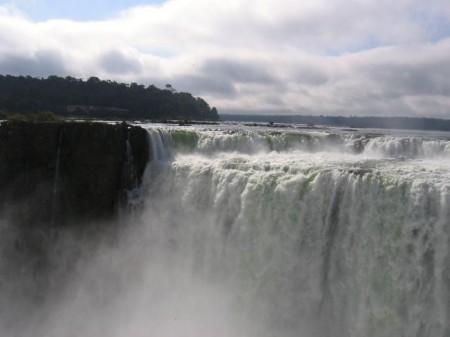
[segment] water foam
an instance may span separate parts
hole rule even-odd
[[[397,137],[368,134],[266,130],[192,129],[185,127],[159,127],[148,130],[152,159],[147,168],[141,188],[137,191],[140,208],[123,219],[117,230],[79,232],[62,229],[59,234],[48,238],[48,265],[23,259],[20,251],[12,254],[15,231],[0,221],[2,258],[0,268],[4,276],[0,281],[0,333],[9,336],[81,336],[92,337],[159,336],[334,337],[449,336],[450,290],[450,165],[447,159],[446,139],[430,139],[439,150],[424,151],[430,138],[411,141],[404,135]],[[36,264],[45,272],[36,273]]]

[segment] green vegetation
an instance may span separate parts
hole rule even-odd
[[[194,120],[218,120],[219,116],[215,107],[211,108],[203,99],[184,92],[177,92],[168,84],[165,89],[160,89],[152,85],[145,87],[136,83],[126,84],[91,77],[87,81],[70,77],[64,77],[50,76],[46,79],[20,76],[0,75],[0,117],[9,118],[17,114],[22,114],[28,116],[45,111],[51,111],[59,116],[85,118],[114,119],[157,119],[162,120],[177,119],[189,121]]]
[[[6,114],[6,118],[8,121],[15,122],[25,121],[40,122],[52,122],[63,121],[64,119],[49,111],[42,111],[35,114]]]
[[[28,121],[30,120],[28,116],[21,114],[11,114],[9,115],[5,115],[5,116],[8,121],[15,122]]]
[[[59,121],[63,118],[61,118],[57,116],[53,113],[49,111],[43,111],[36,113],[34,116],[34,121],[39,122],[48,122]]]

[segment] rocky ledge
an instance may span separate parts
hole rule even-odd
[[[3,122],[0,126],[0,210],[3,219],[24,225],[33,225],[37,224],[53,226],[78,223],[87,221],[111,218],[115,216],[126,191],[136,187],[141,181],[149,155],[147,133],[144,129],[124,123],[116,124],[76,122],[48,122],[44,123],[24,122]]]

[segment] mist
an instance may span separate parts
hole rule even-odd
[[[13,217],[15,205],[11,202],[2,213],[0,233],[0,283],[0,335],[25,337],[98,336],[180,336],[317,337],[446,336],[448,332],[449,297],[448,274],[449,243],[448,226],[450,198],[448,140],[423,138],[417,135],[399,136],[287,131],[278,133],[262,128],[254,130],[153,127],[148,130],[152,156],[140,186],[128,192],[128,202],[115,220],[51,227],[17,226]]]
[[[220,336],[255,335],[258,329],[241,316],[233,283],[220,256],[213,261],[206,262],[208,253],[205,249],[203,239],[213,239],[209,247],[220,251],[222,232],[216,239],[198,237],[199,226],[207,226],[214,216],[206,212],[197,218],[186,217],[184,213],[175,211],[177,197],[168,195],[163,197],[150,198],[145,203],[123,211],[118,221],[103,223],[81,223],[76,226],[36,229],[26,224],[19,226],[5,214],[1,220],[0,269],[2,276],[0,292],[0,335],[11,336],[40,336],[44,337],[77,336]],[[14,212],[15,205],[10,204],[6,208]],[[161,180],[159,189],[169,181]],[[245,313],[247,318],[252,315],[251,311]]]

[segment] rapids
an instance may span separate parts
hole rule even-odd
[[[446,337],[450,335],[450,134],[384,134],[377,130],[362,132],[333,129],[312,130],[263,128],[234,125],[179,127],[148,125],[148,135],[152,155],[141,186],[129,192],[129,211],[122,216],[115,235],[63,233],[51,244],[49,272],[44,285],[33,282],[33,271],[24,267],[12,273],[3,247],[0,268],[9,275],[1,291],[0,334],[11,336],[110,336],[115,337],[136,336],[311,337]],[[2,244],[6,248],[11,234],[4,234]],[[0,228],[6,233],[7,223]]]

